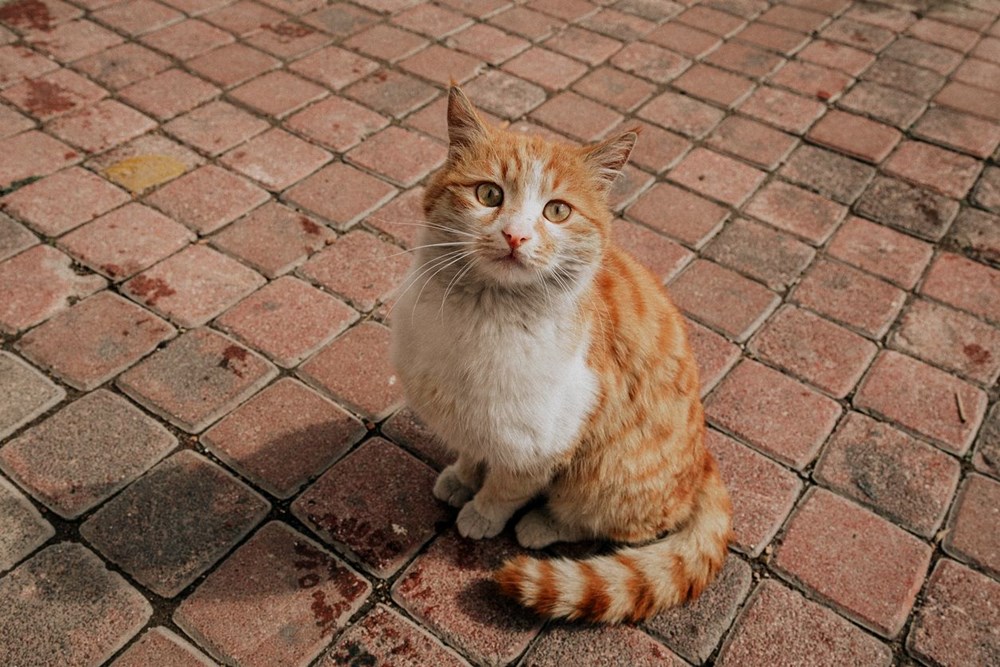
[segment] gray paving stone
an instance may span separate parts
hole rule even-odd
[[[65,391],[46,378],[39,372],[17,357],[4,351],[0,351],[0,439],[4,438],[22,426],[58,403],[66,396]]]
[[[259,523],[269,510],[269,503],[244,484],[199,454],[186,449],[166,459],[102,507],[81,526],[80,533],[99,551],[149,589],[165,597],[174,597],[218,560]]]
[[[64,542],[45,549],[0,580],[0,665],[15,667],[98,667],[141,630],[152,614],[151,605],[118,574],[111,572],[97,556],[79,543]]]
[[[46,521],[25,496],[4,478],[0,476],[0,572],[10,569],[20,560],[55,534],[54,528]]]
[[[45,505],[64,518],[76,518],[123,488],[165,456],[176,444],[176,438],[165,428],[121,397],[104,390],[98,390],[79,399],[0,449],[0,468]]]

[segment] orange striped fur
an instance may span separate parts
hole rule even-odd
[[[452,87],[449,102],[450,158],[427,187],[424,206],[428,222],[407,289],[399,298],[393,317],[393,358],[411,406],[459,457],[438,479],[434,495],[461,509],[457,521],[460,533],[476,539],[497,534],[516,511],[537,496],[545,497],[545,508],[527,513],[515,528],[521,544],[540,548],[557,541],[604,539],[625,543],[615,554],[582,560],[520,557],[507,562],[496,575],[502,590],[542,615],[612,623],[639,620],[697,597],[722,567],[731,535],[731,505],[713,459],[704,446],[704,422],[697,367],[688,343],[684,321],[656,277],[612,242],[608,193],[637,139],[634,130],[592,146],[574,147],[485,126],[461,91]],[[563,210],[551,202],[566,204],[568,217],[553,222]]]

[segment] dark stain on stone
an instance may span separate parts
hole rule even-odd
[[[37,114],[52,114],[64,112],[72,109],[75,105],[73,98],[68,95],[68,91],[61,86],[47,81],[39,80],[29,80],[25,82],[28,87],[28,92],[25,102],[25,107],[31,112]]]
[[[275,34],[283,37],[298,38],[305,37],[314,33],[313,29],[303,25],[285,22],[276,25],[268,24],[261,25],[263,28]]]
[[[13,26],[48,32],[52,30],[52,17],[46,5],[38,0],[18,0],[0,7],[0,22]]]
[[[388,78],[388,74],[385,70],[381,70],[373,75],[375,79],[381,82],[385,82]]]
[[[165,281],[159,278],[151,278],[140,275],[135,277],[129,285],[129,289],[135,294],[143,299],[146,305],[153,306],[160,298],[172,296],[177,293]]]
[[[302,215],[299,219],[300,226],[307,234],[314,235],[318,236],[321,232],[321,228],[315,223]]]
[[[338,664],[347,665],[347,667],[374,667],[379,664],[377,657],[370,653],[358,642],[353,641],[348,643],[333,657]]]
[[[382,565],[390,561],[404,551],[404,547],[399,541],[395,540],[383,529],[374,529],[368,522],[359,520],[353,517],[341,519],[331,513],[319,517],[309,516],[310,521],[328,532],[334,539],[346,543],[363,559],[377,565]]]
[[[312,600],[311,609],[317,626],[321,628],[321,635],[327,635],[333,631],[338,615],[336,607],[328,604],[326,600],[325,592],[321,590],[317,590],[312,592]]]
[[[219,363],[219,367],[223,368],[232,372],[240,378],[244,377],[243,373],[238,364],[247,362],[248,351],[235,345],[229,345],[223,350],[222,357]]]
[[[991,358],[991,353],[987,350],[979,345],[971,342],[963,347],[963,352],[969,359],[973,363],[979,365],[987,363]]]
[[[117,277],[123,274],[123,270],[121,266],[116,264],[110,263],[101,266],[101,270],[105,272],[108,275],[113,278]]]

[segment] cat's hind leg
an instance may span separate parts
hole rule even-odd
[[[560,522],[550,513],[546,507],[540,507],[529,512],[522,517],[517,524],[515,529],[518,542],[522,547],[534,549],[541,549],[557,542],[574,542],[586,539],[590,537],[585,531],[578,527],[571,526]]]
[[[532,471],[510,471],[498,468],[490,468],[487,472],[482,488],[460,511],[457,521],[457,526],[461,535],[474,539],[493,537],[500,533],[512,515],[546,488],[551,478],[551,469],[545,468]]]
[[[464,455],[460,455],[456,462],[448,466],[439,474],[433,489],[434,496],[454,507],[461,508],[472,498],[482,485],[483,473],[483,465]]]

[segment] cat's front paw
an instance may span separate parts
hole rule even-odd
[[[506,523],[506,518],[491,518],[481,513],[475,506],[474,500],[465,504],[459,513],[456,523],[460,534],[464,537],[475,539],[490,538],[499,534],[503,529]]]
[[[560,532],[554,519],[544,510],[536,509],[529,512],[520,519],[515,528],[517,540],[522,547],[533,549],[541,549],[561,540]]]
[[[454,464],[445,468],[438,476],[433,489],[433,493],[436,498],[443,501],[456,508],[464,507],[476,492],[460,480]]]

